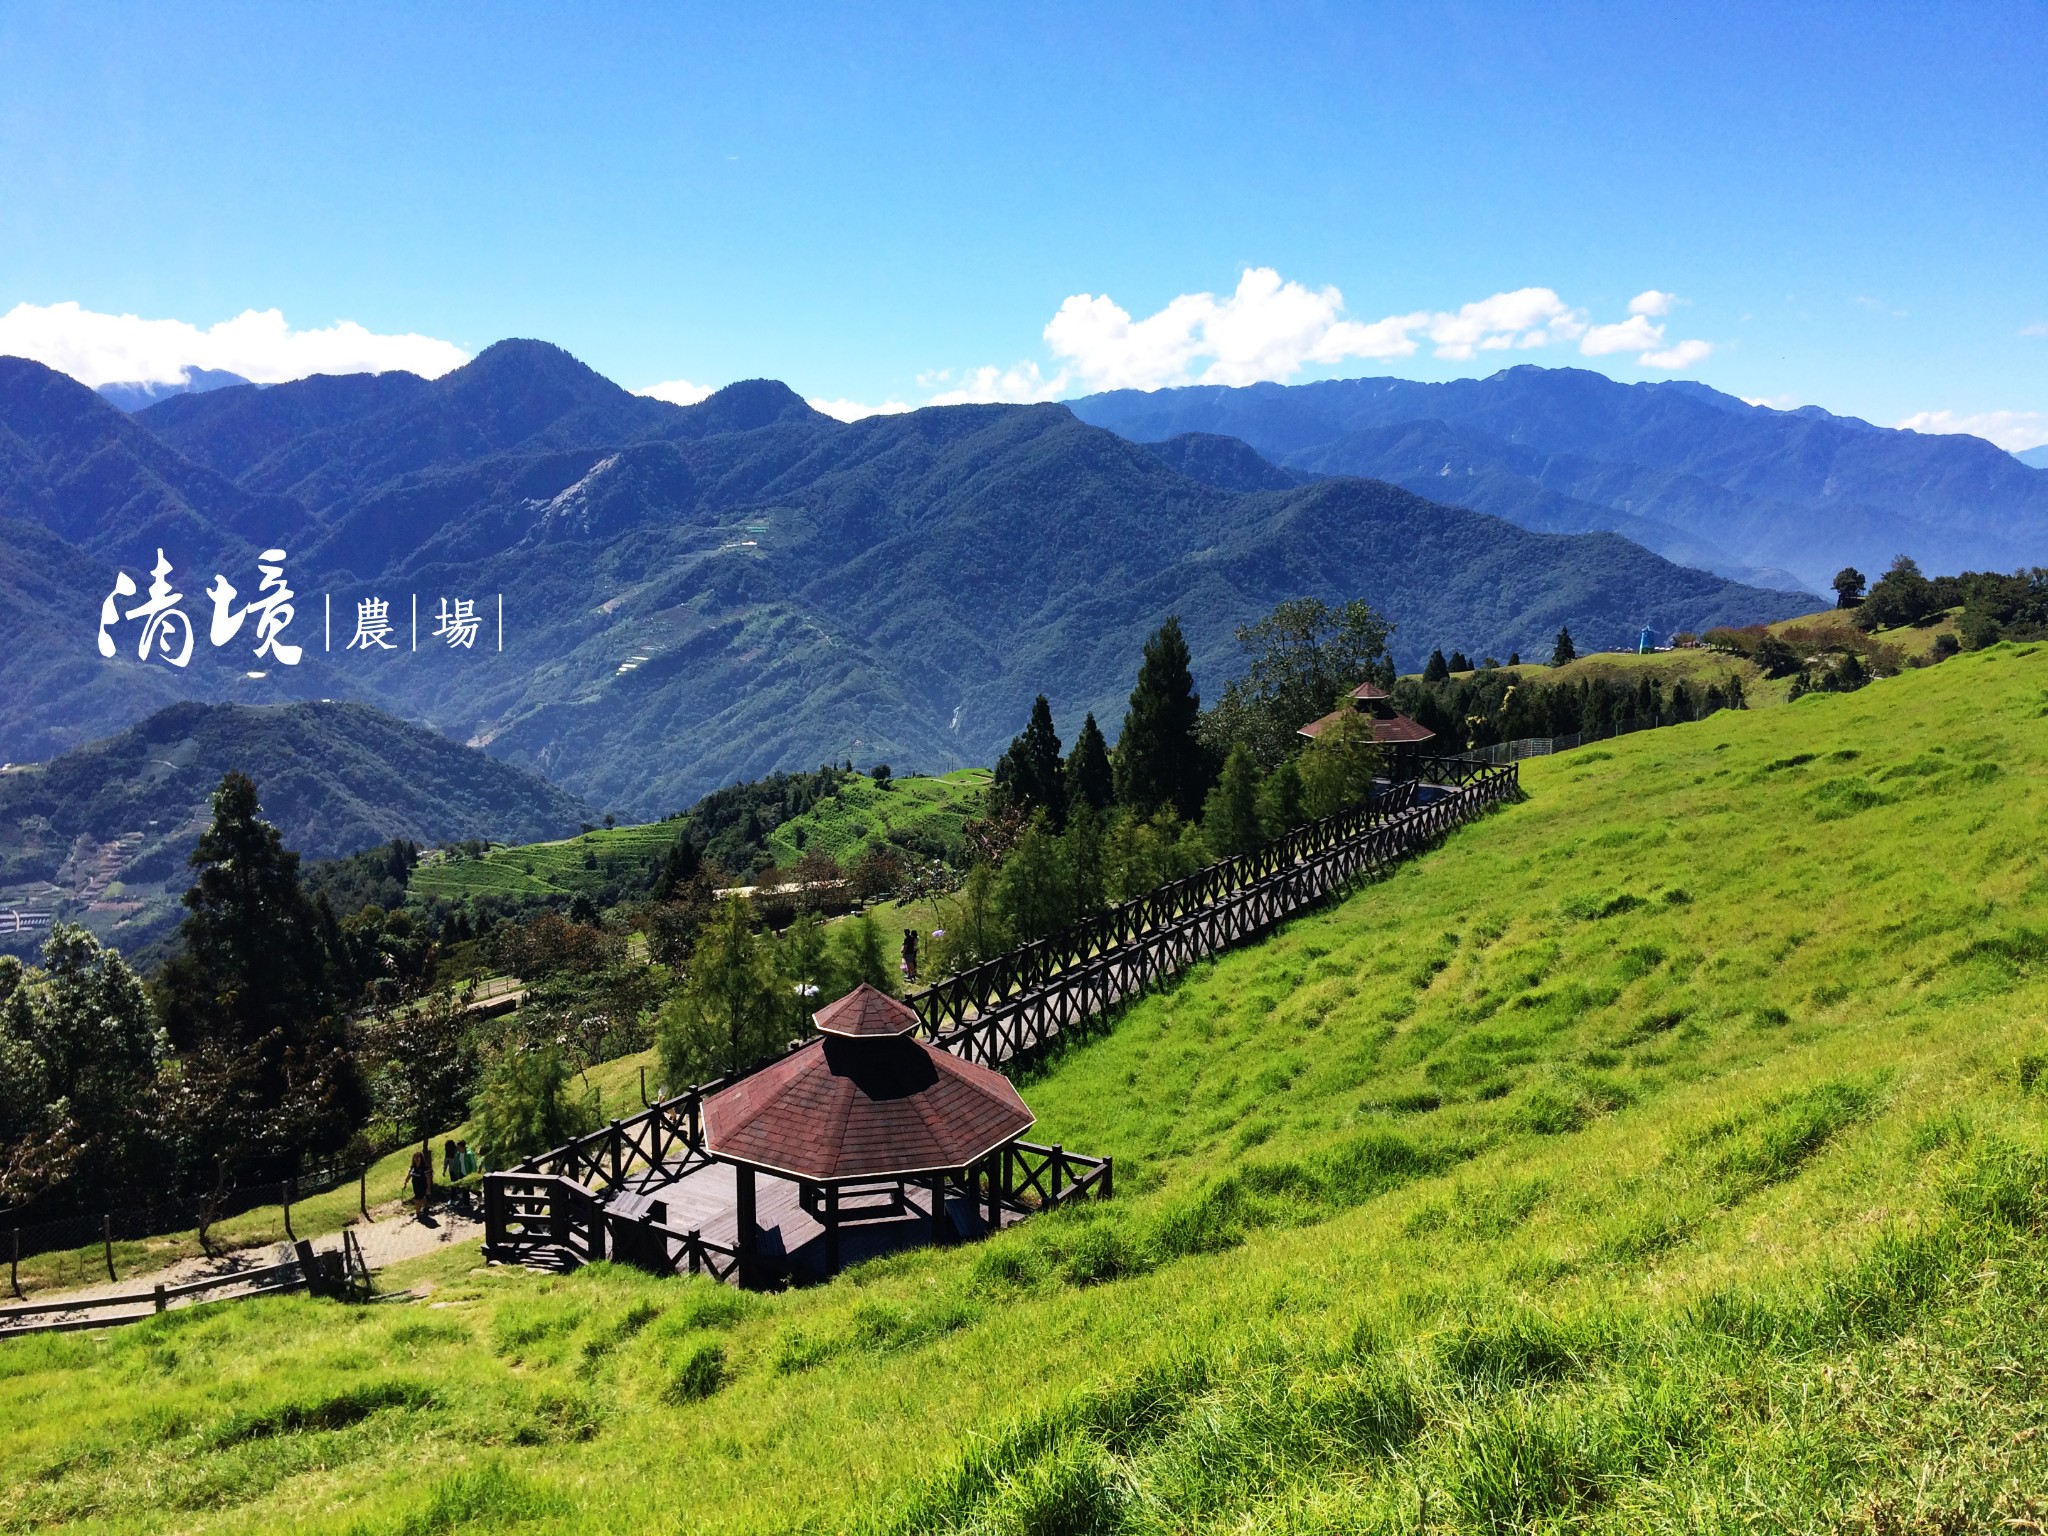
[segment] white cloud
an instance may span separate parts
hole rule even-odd
[[[2000,410],[1961,415],[1949,410],[1916,412],[1895,424],[1901,429],[1934,434],[1963,433],[1983,438],[2011,452],[2022,452],[2048,443],[2048,412]]]
[[[847,399],[810,398],[806,401],[813,409],[844,422],[851,422],[875,415],[898,414],[910,411],[914,408],[905,402],[890,400],[877,405],[871,405]]]
[[[1503,292],[1452,311],[1414,311],[1367,322],[1346,318],[1343,297],[1334,285],[1315,289],[1284,279],[1272,268],[1249,268],[1230,295],[1182,294],[1145,319],[1136,319],[1107,295],[1077,294],[1066,299],[1045,329],[1044,337],[1061,368],[1051,379],[1017,370],[978,370],[983,395],[990,381],[1008,381],[1027,398],[1047,398],[1071,386],[1092,391],[1123,388],[1148,389],[1191,383],[1231,385],[1289,380],[1309,365],[1364,359],[1384,361],[1413,356],[1426,339],[1440,358],[1465,361],[1480,352],[1528,349],[1579,338],[1587,330],[1587,318],[1546,287]]]
[[[1589,327],[1581,340],[1579,352],[1589,357],[1635,352],[1639,366],[1669,371],[1683,370],[1710,356],[1714,349],[1711,342],[1691,338],[1666,345],[1666,326],[1650,317],[1667,315],[1681,301],[1673,294],[1651,289],[1636,296],[1629,304],[1630,316],[1623,321]]]
[[[1788,411],[1796,409],[1803,403],[1795,396],[1788,393],[1774,396],[1754,397],[1740,397],[1747,404],[1779,411]]]
[[[2048,337],[2048,322],[2029,325],[2021,328],[2018,334],[2024,337]]]
[[[680,406],[688,406],[701,402],[715,392],[715,386],[700,385],[684,379],[675,379],[654,384],[636,391],[638,395],[658,399]]]
[[[1441,360],[1465,361],[1487,352],[1522,351],[1576,342],[1585,356],[1635,351],[1642,366],[1678,370],[1711,354],[1712,344],[1694,339],[1667,345],[1663,326],[1652,321],[1681,302],[1672,294],[1649,288],[1631,300],[1629,319],[1601,326],[1550,288],[1532,287],[1503,292],[1444,311],[1417,310],[1367,322],[1347,317],[1342,293],[1333,286],[1314,288],[1284,278],[1273,268],[1246,268],[1233,292],[1180,294],[1151,315],[1137,318],[1106,294],[1079,293],[1064,299],[1042,334],[1058,367],[1048,376],[1035,362],[962,371],[939,370],[919,375],[920,387],[939,390],[929,403],[1048,401],[1072,392],[1289,381],[1307,367],[1363,359],[1387,361],[1414,356],[1426,341]]]
[[[1710,355],[1714,349],[1713,344],[1702,339],[1686,339],[1678,342],[1668,348],[1643,354],[1637,360],[1642,366],[1664,370],[1677,371],[1687,369]]]
[[[1662,346],[1664,328],[1639,313],[1622,322],[1591,327],[1581,341],[1580,350],[1583,355],[1599,356],[1625,352],[1651,350]]]
[[[1457,312],[1440,312],[1424,317],[1399,317],[1424,322],[1438,358],[1467,361],[1479,351],[1525,349],[1576,339],[1587,332],[1586,312],[1569,307],[1549,288],[1524,288],[1463,305]]]
[[[1023,362],[1007,369],[990,366],[962,371],[958,387],[934,394],[926,404],[935,405],[995,403],[1037,403],[1059,398],[1067,387],[1067,373],[1063,370],[1050,379],[1043,377],[1037,363]]]
[[[180,320],[153,320],[89,311],[73,301],[44,306],[21,303],[0,317],[0,354],[28,357],[68,374],[92,388],[109,383],[183,384],[194,368],[227,370],[259,383],[277,383],[318,373],[337,374],[402,370],[433,378],[467,362],[467,354],[449,342],[417,334],[379,335],[350,320],[315,330],[292,330],[279,310],[250,310],[203,330]]]

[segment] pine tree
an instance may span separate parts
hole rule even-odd
[[[1321,819],[1362,805],[1370,795],[1374,779],[1385,764],[1386,749],[1376,741],[1369,718],[1359,712],[1346,712],[1330,723],[1300,756],[1300,769],[1305,807],[1312,818]]]
[[[1145,644],[1138,680],[1130,699],[1114,761],[1117,800],[1146,816],[1170,806],[1186,819],[1197,815],[1214,774],[1210,756],[1195,734],[1200,715],[1200,698],[1193,686],[1189,651],[1176,617],[1170,618]]]
[[[1556,638],[1551,664],[1554,667],[1561,667],[1569,664],[1575,660],[1577,656],[1575,645],[1567,627],[1561,627]]]
[[[1110,757],[1105,740],[1091,711],[1086,717],[1065,764],[1066,798],[1070,813],[1084,804],[1094,811],[1106,811],[1114,800],[1114,783]]]
[[[1219,857],[1248,852],[1260,845],[1264,837],[1259,808],[1259,775],[1250,751],[1241,744],[1231,750],[1215,787],[1210,791],[1205,804],[1202,829],[1211,851]]]
[[[1438,648],[1433,650],[1422,673],[1422,680],[1426,683],[1434,684],[1446,681],[1450,675],[1450,668],[1442,651]]]
[[[1061,743],[1055,730],[1048,701],[1042,693],[1035,699],[1025,731],[1013,740],[996,767],[995,782],[1003,802],[1021,808],[1026,814],[1045,809],[1057,828],[1064,818],[1067,796],[1062,770]]]
[[[160,1013],[181,1059],[181,1118],[194,1150],[207,1160],[253,1156],[278,1159],[342,1146],[367,1112],[366,1094],[349,1053],[345,1021],[333,983],[335,960],[322,942],[318,914],[298,883],[298,855],[283,848],[277,829],[261,819],[256,785],[243,774],[229,772],[213,796],[214,819],[188,859],[197,876],[183,899],[190,913],[181,928],[183,951],[165,965],[156,985]]]
[[[727,897],[719,903],[697,939],[685,988],[664,1007],[657,1025],[657,1042],[668,1085],[676,1092],[703,1077],[742,1069],[775,1049],[787,1035],[786,983],[778,971],[771,948],[754,931],[751,909],[742,897]]]
[[[1296,759],[1289,758],[1270,774],[1260,788],[1259,804],[1261,819],[1266,836],[1272,838],[1279,837],[1301,825],[1308,819],[1304,804],[1299,767]]]
[[[657,883],[656,898],[672,900],[684,896],[697,877],[702,863],[701,852],[686,830],[680,832],[667,851]]]

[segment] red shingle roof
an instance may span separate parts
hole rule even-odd
[[[1360,684],[1350,692],[1350,698],[1367,701],[1386,700],[1390,695],[1369,680]]]
[[[1418,743],[1433,739],[1434,733],[1406,716],[1391,712],[1383,717],[1365,715],[1373,730],[1374,739],[1379,743],[1393,745]],[[1317,737],[1329,724],[1347,711],[1339,710],[1299,728],[1297,733],[1311,739]]]
[[[813,1022],[822,1033],[850,1037],[875,1037],[905,1034],[917,1028],[921,1020],[914,1010],[864,981],[841,999],[814,1013]]]
[[[1034,1118],[1009,1080],[992,1069],[954,1057],[908,1035],[848,1037],[826,1035],[704,1101],[705,1147],[716,1156],[804,1179],[824,1181],[921,1173],[963,1168],[1028,1129]]]

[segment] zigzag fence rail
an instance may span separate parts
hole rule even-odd
[[[1366,820],[1348,838],[1324,843],[1304,859],[1225,892],[1212,903],[1178,915],[1131,942],[1102,948],[1032,987],[986,1005],[969,1020],[933,1033],[934,1043],[964,1058],[996,1066],[1041,1052],[1144,989],[1213,954],[1266,933],[1280,923],[1438,841],[1454,827],[1519,794],[1518,769],[1512,764],[1501,767],[1477,767],[1457,789],[1387,816]]]
[[[1038,1053],[1150,986],[1208,956],[1250,939],[1436,842],[1453,828],[1520,794],[1518,769],[1461,758],[1408,759],[1410,777],[1385,789],[1368,806],[1311,824],[1253,853],[1238,856],[909,997],[934,1044],[964,1058],[998,1065]],[[674,1182],[713,1162],[703,1147],[703,1101],[743,1073],[696,1087],[485,1180],[486,1253],[499,1260],[590,1262],[612,1258],[664,1273],[689,1272],[730,1279],[740,1263],[737,1250],[670,1224],[657,1212],[628,1216],[606,1203],[616,1193]],[[961,1191],[994,1214],[991,1204],[1020,1214],[1077,1199],[1110,1198],[1112,1162],[1020,1141],[966,1172]]]

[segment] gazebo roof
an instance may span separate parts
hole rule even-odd
[[[1391,711],[1382,716],[1364,711],[1339,710],[1300,727],[1297,734],[1314,739],[1334,721],[1346,714],[1357,713],[1371,725],[1375,741],[1382,744],[1399,745],[1418,743],[1433,739],[1435,733],[1408,717]]]
[[[864,981],[847,995],[813,1014],[813,1022],[821,1033],[845,1037],[868,1038],[907,1034],[918,1027],[920,1020],[915,1010]]]
[[[1034,1118],[1011,1083],[1000,1072],[950,1055],[904,1033],[827,1034],[704,1101],[705,1148],[717,1157],[802,1179],[824,1182],[936,1172],[966,1167],[1029,1128]]]
[[[1349,697],[1357,700],[1368,701],[1387,700],[1391,695],[1369,680],[1361,683],[1350,692]]]

